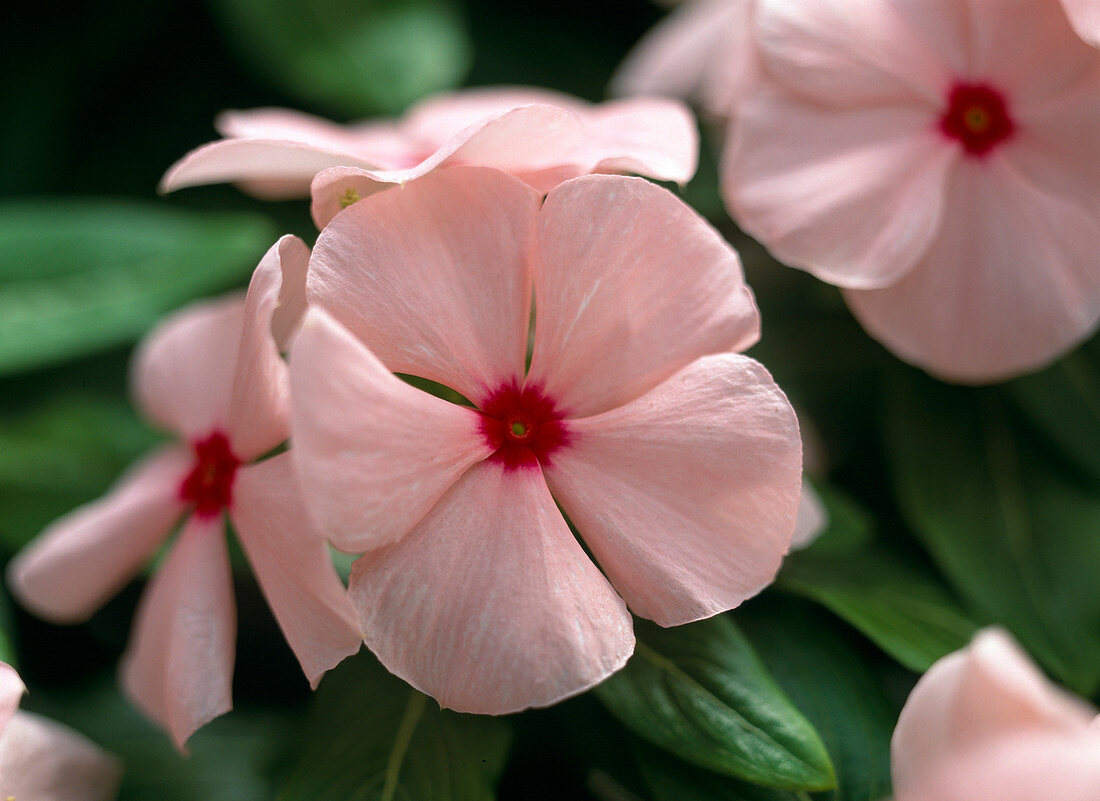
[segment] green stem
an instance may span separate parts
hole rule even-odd
[[[396,790],[401,767],[418,723],[425,709],[426,697],[421,693],[414,690],[410,692],[409,700],[399,725],[386,767],[384,786],[379,801],[392,801]]]

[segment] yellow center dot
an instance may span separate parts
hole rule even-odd
[[[517,437],[524,437],[527,433],[527,426],[522,422],[518,421],[510,422],[510,428],[513,434]]]
[[[965,110],[963,117],[964,123],[969,130],[975,133],[981,133],[987,130],[991,123],[991,118],[989,112],[985,109],[979,106],[973,106]]]
[[[339,202],[342,208],[346,208],[360,200],[360,196],[354,188],[350,188],[338,195]]]

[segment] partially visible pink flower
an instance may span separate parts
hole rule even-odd
[[[7,664],[0,662],[0,798],[22,801],[109,801],[117,796],[122,771],[119,762],[79,734],[55,722],[31,713],[17,710],[25,688],[17,673]]]
[[[1041,798],[1062,801],[1096,801],[1100,796],[1100,720],[1095,709],[1049,683],[1007,634],[998,629],[986,629],[966,648],[939,660],[918,682],[902,710],[892,741],[892,775],[896,801],[1034,801]]]
[[[722,190],[733,218],[781,260],[844,288],[846,301],[867,330],[902,358],[946,379],[969,382],[995,381],[1041,367],[1092,333],[1100,319],[1100,62],[1100,51],[1080,40],[1059,0],[923,0],[901,4],[884,0],[821,0],[810,3],[757,0],[756,25],[763,73],[749,97],[738,104],[723,157]]]
[[[1095,46],[1100,46],[1100,0],[1062,0],[1072,24],[1079,35],[1086,41]]]
[[[161,180],[162,192],[199,184],[233,181],[260,197],[277,198],[312,195],[313,218],[320,229],[347,204],[393,184],[403,184],[441,167],[459,164],[488,166],[514,174],[543,193],[564,180],[591,172],[630,172],[685,184],[696,171],[699,141],[691,113],[678,102],[659,99],[616,101],[593,105],[576,98],[546,90],[523,88],[473,89],[430,98],[411,108],[402,119],[343,126],[293,111],[274,109],[222,113],[216,124],[225,139],[197,148],[174,165]]]
[[[710,114],[721,119],[727,117],[736,101],[741,98],[755,77],[758,67],[751,21],[754,0],[687,0],[636,44],[612,78],[612,94],[630,96],[670,96],[696,102]]]
[[[771,582],[790,541],[799,497],[800,449],[797,421],[787,400],[762,365],[737,353],[757,340],[760,320],[736,254],[709,225],[671,193],[642,179],[592,175],[565,182],[542,199],[532,188],[496,170],[457,167],[373,196],[337,216],[320,235],[310,262],[307,317],[290,350],[294,457],[307,500],[326,535],[342,550],[367,553],[353,564],[350,589],[368,645],[388,668],[447,707],[469,712],[504,713],[553,703],[598,683],[623,665],[635,647],[629,609],[666,627],[697,620],[736,606]],[[474,405],[453,404],[407,385],[392,373],[410,374],[445,385]],[[594,565],[565,523],[559,504],[604,572]],[[525,368],[533,297],[535,315],[532,356]]]
[[[132,468],[105,497],[80,508],[56,522],[17,556],[8,569],[11,589],[26,607],[55,623],[84,621],[141,570],[184,516],[183,528],[142,598],[122,669],[123,685],[140,709],[169,732],[179,748],[198,727],[231,708],[231,683],[235,653],[236,617],[223,517],[228,514],[269,605],[311,684],[360,645],[353,613],[323,540],[313,532],[286,453],[256,461],[285,441],[288,435],[287,374],[271,327],[288,334],[292,323],[283,312],[301,308],[309,249],[295,237],[284,237],[269,250],[254,275],[247,295],[196,304],[168,318],[146,339],[135,359],[134,386],[137,403],[149,419],[178,435],[181,443],[164,446]]]

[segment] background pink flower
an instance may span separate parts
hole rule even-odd
[[[89,617],[147,564],[182,517],[187,520],[142,598],[122,668],[124,689],[148,716],[168,730],[179,748],[199,726],[230,709],[236,631],[235,608],[223,516],[228,513],[271,609],[313,686],[322,673],[359,648],[360,634],[323,540],[313,534],[286,454],[254,462],[287,439],[287,377],[271,327],[288,334],[286,311],[300,310],[309,249],[295,237],[284,237],[269,250],[254,274],[248,295],[195,304],[165,320],[146,340],[135,358],[134,387],[137,403],[149,419],[178,435],[182,443],[164,446],[138,464],[104,497],[57,521],[15,558],[9,568],[9,584],[20,601],[35,613],[56,623],[76,623]]]
[[[393,184],[403,184],[445,165],[466,164],[493,167],[514,174],[544,193],[563,180],[592,172],[630,172],[685,184],[696,171],[699,141],[691,113],[679,103],[658,99],[616,101],[595,105],[554,91],[523,88],[473,89],[427,99],[410,109],[402,119],[343,126],[294,111],[274,109],[222,113],[215,124],[225,139],[197,148],[174,165],[161,180],[162,192],[204,183],[234,181],[264,198],[299,197],[311,192],[313,217],[319,229],[350,202]]]
[[[896,801],[1032,801],[1041,797],[1065,801],[1094,801],[1100,792],[1100,721],[1097,710],[1055,687],[1039,672],[1009,636],[997,628],[981,631],[967,648],[939,660],[919,681],[902,710],[892,741],[892,774]]]
[[[866,329],[899,356],[945,378],[975,382],[997,380],[1042,366],[1087,336],[1100,318],[1100,273],[1095,269],[1100,236],[1100,52],[1081,41],[1057,0],[962,1],[934,0],[902,4],[873,0],[832,0],[801,4],[762,0],[757,3],[756,33],[764,74],[756,90],[738,106],[723,158],[723,193],[732,216],[781,260],[844,288],[847,302]]]
[[[799,494],[800,452],[797,423],[785,397],[759,363],[735,353],[757,340],[759,319],[735,253],[705,222],[669,192],[640,179],[590,175],[561,184],[541,204],[538,192],[499,171],[457,167],[372,197],[336,217],[320,236],[309,267],[307,318],[290,351],[294,456],[304,492],[325,534],[342,550],[367,553],[352,566],[351,590],[368,644],[386,666],[445,705],[463,712],[502,713],[552,703],[594,685],[623,665],[635,646],[627,607],[665,626],[686,623],[733,607],[771,582],[792,536]],[[393,371],[432,380],[468,398],[474,408],[436,398],[393,377]],[[603,575],[569,531],[558,505],[576,526]],[[533,353],[525,369],[533,294],[535,311]]]

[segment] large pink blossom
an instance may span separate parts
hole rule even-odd
[[[593,175],[564,182],[546,197],[495,169],[457,167],[371,197],[339,214],[319,236],[308,272],[309,311],[290,352],[293,454],[307,500],[326,535],[342,550],[365,553],[353,566],[350,591],[368,644],[388,668],[452,709],[499,714],[552,703],[597,683],[622,665],[635,647],[629,609],[664,626],[686,623],[732,608],[770,583],[790,542],[799,498],[800,446],[796,418],[764,367],[738,353],[758,339],[759,318],[736,254],[706,222],[666,190],[641,179]],[[462,395],[472,406],[449,402],[402,382],[394,373],[426,378]],[[601,573],[572,534],[558,505],[578,530]],[[533,350],[526,365],[534,296]]]
[[[1100,722],[1096,709],[1052,686],[1006,633],[995,628],[980,632],[969,647],[939,660],[919,681],[902,710],[892,741],[892,774],[896,801],[1034,801],[1041,798],[1062,801],[1096,801],[1100,796]]]
[[[1100,318],[1100,214],[1100,52],[1077,36],[1059,0],[822,0],[810,3],[757,0],[756,38],[763,71],[748,99],[737,105],[724,156],[722,187],[731,215],[780,259],[844,288],[849,306],[868,331],[904,359],[951,380],[974,382],[997,380],[1042,366],[1090,334]]]
[[[323,540],[313,532],[286,453],[255,461],[285,441],[288,433],[287,374],[271,328],[284,338],[302,307],[308,248],[294,237],[285,237],[269,250],[254,274],[248,293],[196,304],[168,318],[146,340],[136,357],[134,386],[137,403],[150,420],[174,433],[181,442],[162,447],[131,469],[106,496],[55,522],[12,561],[8,578],[15,595],[32,611],[54,622],[73,623],[87,618],[147,564],[183,516],[183,528],[142,598],[122,669],[124,688],[147,715],[168,730],[179,748],[198,727],[231,708],[231,683],[235,653],[236,615],[223,518],[227,512],[267,601],[310,682],[358,648],[361,636]]]
[[[403,184],[443,166],[462,164],[493,167],[514,174],[544,193],[565,179],[593,172],[630,172],[685,184],[695,172],[698,154],[697,134],[691,113],[679,103],[661,99],[626,100],[594,105],[560,93],[528,88],[475,89],[430,98],[413,107],[398,121],[376,121],[344,126],[297,112],[278,109],[224,112],[216,122],[223,139],[192,151],[170,169],[161,182],[162,192],[199,184],[234,180],[256,195],[272,198],[312,195],[312,212],[319,229],[349,203],[393,184]]]
[[[25,688],[15,669],[0,661],[0,798],[30,801],[109,801],[116,798],[122,771],[118,761],[82,736],[64,726],[35,714],[17,710]]]

